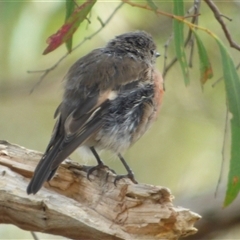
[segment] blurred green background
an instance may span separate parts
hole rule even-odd
[[[163,70],[164,52],[164,44],[172,33],[172,19],[156,15],[150,12],[124,5],[116,14],[110,23],[95,37],[76,50],[45,78],[43,82],[30,94],[32,88],[38,80],[40,73],[28,74],[26,70],[42,70],[50,67],[67,51],[64,45],[55,51],[45,56],[41,55],[46,46],[45,40],[62,25],[65,17],[65,1],[51,1],[47,2],[33,1],[24,1],[12,2],[2,1],[0,5],[0,101],[0,138],[23,146],[27,148],[44,151],[48,143],[54,123],[53,114],[61,99],[63,86],[62,81],[69,67],[79,58],[94,48],[103,46],[107,41],[115,36],[128,31],[138,30],[145,30],[152,34],[162,56],[158,60],[157,65],[159,70]],[[223,80],[213,88],[212,84],[222,75],[220,55],[216,43],[207,34],[201,33],[202,38],[207,48],[214,72],[214,77],[202,89],[199,80],[199,64],[196,48],[194,55],[193,68],[190,73],[191,79],[191,85],[185,88],[180,68],[177,63],[166,76],[166,90],[161,111],[157,121],[144,137],[125,153],[125,158],[134,171],[136,178],[140,182],[164,186],[170,188],[175,197],[177,204],[178,198],[185,199],[201,196],[210,191],[212,195],[212,201],[215,201],[214,194],[220,171],[222,158],[221,152],[223,140],[226,110],[224,85]],[[100,27],[100,23],[97,19],[98,15],[104,22],[120,2],[117,1],[101,1],[94,6],[90,16],[91,25],[86,20],[74,36],[74,46]],[[236,1],[229,1],[225,3],[217,3],[224,14],[232,18],[232,22],[226,22],[229,29],[236,41],[240,42],[239,20],[240,3]],[[200,25],[208,28],[216,34],[228,45],[219,25],[214,19],[212,13],[203,2],[201,8]],[[0,239],[32,239],[30,233],[9,225],[0,225]],[[107,153],[103,155],[105,163],[120,173],[124,173],[124,169],[112,153]],[[226,143],[226,158],[221,186],[225,188],[227,179],[229,152],[229,143]],[[227,233],[222,232],[215,238],[230,239],[240,235],[236,229]],[[158,1],[157,4],[163,11],[172,12],[172,2]],[[237,65],[240,53],[235,50],[229,49]],[[169,47],[168,62],[174,57],[173,41]],[[87,163],[79,154],[74,153],[72,159]],[[58,237],[39,234],[40,239],[56,239]],[[94,160],[88,160],[87,165],[95,164]],[[186,8],[190,7],[192,3],[188,1]]]

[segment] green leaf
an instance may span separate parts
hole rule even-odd
[[[73,37],[69,38],[65,43],[68,51],[70,53],[72,49],[72,45]]]
[[[68,19],[73,13],[75,9],[76,4],[75,4],[74,0],[66,0],[66,10],[65,23],[66,23]],[[72,42],[73,38],[72,37],[70,38],[66,41],[66,45],[68,52],[71,52],[72,48]]]
[[[154,0],[146,0],[148,5],[155,11],[157,11],[158,7],[156,5],[153,1]]]
[[[228,206],[237,196],[240,190],[240,79],[237,72],[232,59],[226,49],[222,42],[217,38],[215,38],[219,46],[222,60],[223,74],[225,85],[226,90],[227,102],[229,110],[232,115],[231,122],[231,154],[230,167],[228,177],[228,183],[227,190],[224,202],[224,206]]]
[[[76,5],[77,4],[73,1],[75,0],[66,0],[66,8],[65,23],[66,23],[68,19],[73,13],[75,9]],[[72,37],[68,39],[65,44],[66,44],[66,45],[68,52],[71,52],[72,48],[72,43],[73,37]]]
[[[67,21],[69,17],[73,14],[74,10],[75,10],[76,4],[74,1],[75,0],[66,0],[66,9],[65,22]]]
[[[173,21],[174,39],[176,54],[180,64],[184,78],[185,83],[186,87],[190,83],[189,76],[189,70],[186,57],[184,50],[184,23],[178,20],[174,19]],[[173,8],[174,15],[181,16],[183,17],[184,15],[184,5],[183,0],[174,0],[174,10]]]
[[[196,31],[192,28],[192,32],[193,32],[196,39],[198,50],[199,57],[200,61],[200,81],[202,85],[209,79],[212,78],[213,74],[212,68],[209,59],[206,49],[202,41]]]
[[[237,196],[240,190],[240,128],[239,124],[235,124],[232,120],[231,122],[231,142],[232,140],[231,149],[231,154],[230,167],[228,177],[228,181],[227,190],[224,202],[225,207],[231,204]]]

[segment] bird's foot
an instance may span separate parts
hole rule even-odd
[[[134,174],[132,171],[130,171],[126,174],[122,175],[118,175],[115,177],[114,184],[116,187],[117,182],[122,179],[125,178],[129,178],[133,183],[138,184],[137,180],[135,179]]]
[[[95,166],[83,166],[83,169],[86,173],[87,171],[87,178],[90,182],[91,181],[90,179],[90,175],[95,171],[102,169],[106,169],[110,171],[115,174],[116,174],[116,172],[108,167],[108,166],[102,163],[99,164]]]

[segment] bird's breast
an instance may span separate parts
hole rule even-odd
[[[96,135],[95,139],[97,147],[111,150],[115,152],[121,152],[125,151],[128,147],[138,140],[146,131],[149,127],[154,119],[156,114],[156,94],[156,90],[156,86],[154,82],[151,83],[139,84],[133,88],[127,86],[121,89],[118,93],[117,97],[111,101],[111,104],[107,112],[103,117],[103,123],[102,127]]]

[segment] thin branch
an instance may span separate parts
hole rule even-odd
[[[190,41],[189,39],[190,49],[191,47],[190,51],[189,60],[189,64],[188,64],[191,69],[193,65],[192,62],[193,62],[194,48],[195,44],[194,46],[195,41],[194,43],[194,37],[192,33],[191,29],[189,29],[188,35],[190,35],[189,37]],[[201,1],[199,0],[194,0],[193,11],[194,9],[194,16],[192,18],[191,23],[198,25],[198,20],[199,12]]]
[[[88,18],[86,17],[87,22],[85,30],[86,29],[87,31],[90,24],[91,24],[91,20],[90,20],[92,17],[92,11],[90,11],[88,15]]]
[[[136,3],[137,2],[132,2],[129,0],[122,0],[122,2],[127,4],[133,7],[136,7],[144,9],[155,12],[155,13],[159,15],[163,15],[169,17],[174,18],[174,15],[166,12],[160,11],[159,9],[155,10],[148,5],[146,3],[145,5]],[[183,18],[182,16],[181,18]]]
[[[167,54],[169,45],[173,38],[173,33],[172,33],[165,43],[164,46],[164,58],[163,69],[162,73],[163,71],[163,78],[165,83],[165,79],[164,77],[165,69],[166,71],[168,65],[167,64],[167,58],[168,58]]]
[[[89,18],[87,17],[85,17],[86,21],[87,19],[88,25],[92,23],[91,22]]]
[[[187,17],[183,16],[179,16],[166,12],[164,12],[158,9],[156,10],[149,6],[150,5],[144,4],[139,4],[135,2],[137,1],[133,2],[129,1],[131,0],[122,0],[122,2],[127,4],[133,7],[135,7],[143,9],[154,12],[158,15],[161,15],[176,19],[177,20],[181,21],[187,24],[191,27],[198,27],[194,25],[187,21],[184,20],[187,18],[196,17],[195,15],[185,16]],[[198,1],[200,0],[195,0]]]
[[[163,75],[163,79],[165,79],[165,77],[170,68],[178,61],[177,57],[174,57],[168,65],[167,65],[162,74]]]
[[[225,18],[230,21],[234,20],[233,19],[225,15],[221,14],[220,15],[220,16]]]
[[[235,42],[232,38],[232,37],[225,24],[222,18],[223,16],[220,12],[218,8],[213,2],[214,1],[208,0],[204,0],[206,3],[210,8],[214,14],[214,15],[216,19],[219,23],[220,24],[227,39],[231,47],[232,47],[240,51],[240,45]]]
[[[103,24],[102,23],[100,28],[92,34],[86,37],[77,45],[72,49],[72,53],[74,51],[82,45],[88,40],[90,40],[94,37],[100,32],[102,31],[104,27],[108,24],[116,13],[122,6],[125,3],[120,3],[114,10],[106,21]],[[43,80],[49,73],[50,72],[54,70],[70,53],[67,52],[67,53],[60,58],[53,66],[47,69],[43,70],[31,71],[26,71],[29,73],[34,73],[43,72],[43,73],[40,77],[36,83],[32,88],[30,92],[30,94],[34,91],[37,86],[40,85],[40,84]]]
[[[99,16],[98,15],[97,19],[100,23],[103,28],[105,25],[105,24]]]
[[[32,231],[31,230],[31,234],[34,240],[39,240],[39,239],[36,233]]]

